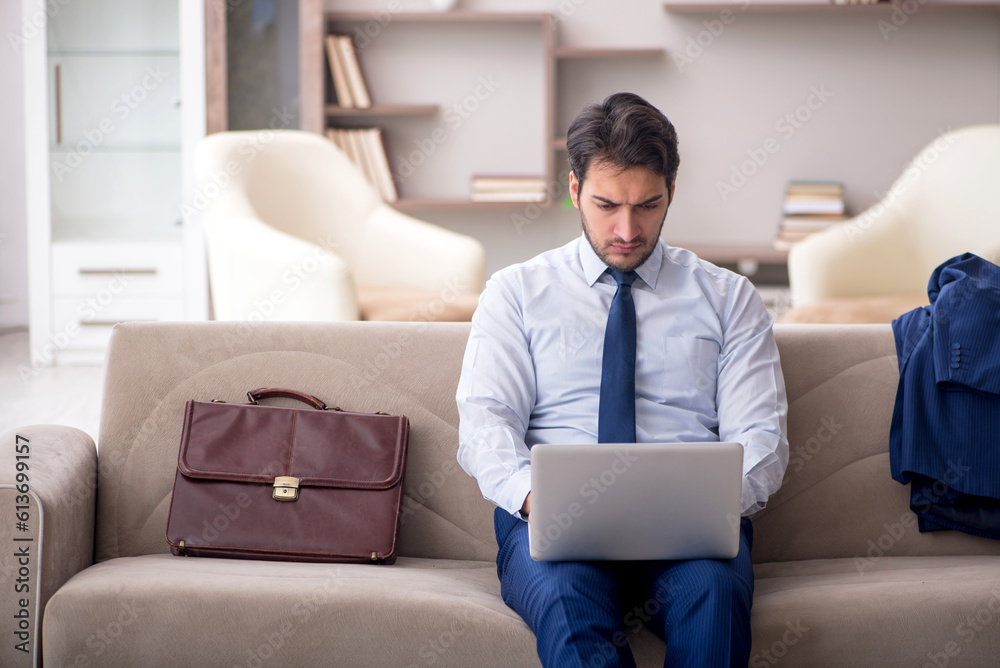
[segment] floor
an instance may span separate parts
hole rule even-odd
[[[21,426],[36,424],[56,424],[76,427],[86,432],[97,441],[101,399],[104,375],[102,366],[81,366],[33,367],[26,330],[0,332],[0,433]]]

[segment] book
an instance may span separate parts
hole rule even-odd
[[[798,194],[842,196],[844,189],[843,184],[838,182],[826,181],[790,181],[786,188],[786,195]]]
[[[510,177],[488,176],[472,176],[472,187],[474,191],[486,192],[493,191],[543,191],[547,188],[546,180],[542,177]]]
[[[546,194],[543,190],[542,192],[473,192],[471,196],[471,200],[477,202],[523,202],[527,203],[536,202],[543,202],[546,198]]]
[[[387,202],[394,202],[398,200],[398,196],[379,128],[344,129],[338,128],[328,128],[324,133],[346,156],[359,170],[370,184],[374,187],[382,199]]]
[[[360,169],[362,169],[361,157],[359,153],[359,148],[352,132],[348,130],[341,130],[341,140],[345,148],[345,152],[348,158]]]
[[[336,38],[352,99],[356,108],[367,109],[373,105],[355,52],[353,38],[347,35],[341,35]]]
[[[802,199],[786,199],[784,204],[783,211],[786,215],[805,214],[809,215],[822,214],[844,215],[845,209],[843,199],[805,198]]]
[[[369,138],[367,129],[360,129],[351,131],[356,135],[363,161],[363,170],[368,180],[378,193],[380,197],[384,200],[375,163],[374,147]]]
[[[338,44],[338,39],[336,35],[327,35],[324,41],[338,106],[346,108],[354,108],[355,104],[348,82],[344,65]]]
[[[844,221],[847,217],[840,215],[797,215],[793,216],[786,216],[782,220],[779,227],[783,230],[796,231],[818,231],[826,228],[830,226]]]
[[[547,180],[543,177],[527,176],[488,176],[478,175],[472,177],[471,200],[478,202],[545,202],[548,196]]]
[[[345,147],[340,136],[340,131],[335,128],[327,128],[324,133],[327,138],[338,147],[341,151],[346,153]]]
[[[836,182],[814,181],[790,181],[786,187],[783,208],[783,212],[786,216],[803,215],[828,215],[843,216],[845,211],[843,196],[843,184]]]
[[[369,144],[369,154],[372,160],[379,191],[384,201],[391,203],[398,201],[398,193],[394,183],[383,140],[381,128],[371,128],[366,131],[366,137]]]
[[[361,130],[352,129],[350,130],[345,130],[348,142],[355,157],[355,163],[368,181],[373,187],[377,189],[377,185],[373,176],[373,172]]]
[[[774,250],[786,251],[802,240],[816,233],[846,220],[846,211],[843,197],[844,187],[842,183],[830,181],[792,181],[787,184],[782,209],[783,215],[778,226],[778,231],[772,243]]]

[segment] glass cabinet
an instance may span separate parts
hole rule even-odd
[[[208,317],[203,256],[196,221],[184,221],[182,204],[189,184],[193,139],[204,133],[204,78],[181,45],[202,46],[184,33],[203,24],[201,3],[190,0],[76,0],[63,4],[48,2],[43,58],[25,58],[26,65],[44,60],[44,89],[35,88],[35,109],[46,109],[44,119],[32,118],[32,123],[45,122],[46,173],[29,180],[29,198],[46,199],[29,206],[29,240],[32,364],[100,361],[114,323],[127,320],[182,320]],[[200,106],[201,131],[190,128]],[[38,149],[29,130],[28,152]]]

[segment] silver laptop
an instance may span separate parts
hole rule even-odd
[[[735,557],[739,549],[743,448],[739,443],[699,443],[534,445],[531,449],[531,510],[529,524],[530,557],[539,561],[623,560],[662,560]]]

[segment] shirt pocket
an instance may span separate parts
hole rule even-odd
[[[664,337],[663,377],[661,382],[665,403],[712,414],[716,413],[716,397],[720,348],[715,340],[692,337]]]

